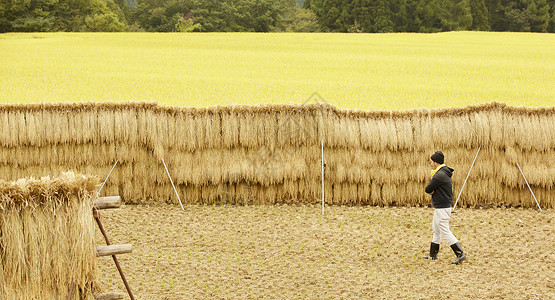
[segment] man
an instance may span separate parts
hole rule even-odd
[[[428,256],[424,256],[425,259],[429,259],[436,260],[442,236],[446,240],[456,255],[456,260],[451,263],[458,264],[466,259],[466,255],[464,254],[461,246],[456,238],[449,229],[449,221],[452,209],[452,182],[451,178],[454,170],[444,164],[444,156],[441,151],[437,151],[430,157],[430,163],[432,167],[432,179],[425,189],[426,193],[431,194],[434,211],[433,221],[432,223],[433,237],[430,248],[430,252]]]

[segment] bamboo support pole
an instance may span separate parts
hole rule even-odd
[[[325,201],[324,198],[324,171],[325,173],[324,166],[324,142],[322,138],[321,144],[321,148],[322,158],[321,157],[322,163],[322,201],[322,217],[324,214]]]
[[[544,213],[541,208],[538,201],[535,196],[524,174],[521,168],[517,162],[516,164],[526,183],[540,211],[540,213]]]
[[[176,189],[172,179],[170,175],[167,167],[163,158],[162,157],[162,161],[164,165],[166,171],[171,183],[175,193],[176,193],[177,198],[181,206],[183,212],[184,211],[185,211],[181,201],[178,193]]]
[[[452,209],[452,212],[454,212],[456,206],[463,191],[470,174],[475,163],[479,153],[482,147],[482,145],[481,144],[476,154],[469,171],[464,182],[462,187],[460,191],[456,201]]]
[[[108,179],[112,173],[114,169],[119,161],[120,160],[116,160],[116,161],[108,175],[103,183],[100,188],[98,192],[99,196],[100,194],[100,193]]]

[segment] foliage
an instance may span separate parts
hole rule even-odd
[[[435,32],[459,30],[555,32],[555,0],[332,0],[129,0],[0,0],[0,32],[21,31],[136,31],[167,32],[185,30],[212,32],[232,31],[253,32],[283,31],[366,32]],[[195,15],[193,25],[185,17],[189,14]]]
[[[119,32],[124,31],[126,27],[123,23],[119,21],[117,16],[111,12],[106,14],[98,14],[87,16],[85,19],[85,31],[98,32]]]
[[[142,0],[133,11],[131,20],[140,24],[146,31],[174,31],[181,15],[194,15],[195,23],[200,24],[192,30],[197,31],[217,32],[222,31],[240,31],[267,32],[278,26],[286,12],[295,6],[295,2],[291,0],[274,1],[270,0],[231,0],[227,1],[213,0],[171,0],[167,1],[157,0]]]
[[[549,12],[550,8],[546,1],[547,0],[531,0],[530,4],[527,8],[530,18],[530,30],[533,32],[546,32],[549,26],[550,16]]]
[[[177,31],[180,32],[192,32],[203,27],[199,24],[194,22],[194,18],[191,12],[185,15],[178,13],[177,15],[178,19],[177,23],[175,26]]]
[[[304,2],[304,7],[314,11],[319,20],[322,31],[343,32],[434,32],[460,30],[530,31],[541,32],[553,32],[553,8],[555,4],[555,0],[435,0],[343,0],[329,1],[323,0],[308,0]]]
[[[488,17],[488,13],[486,5],[484,0],[470,0],[469,4],[472,17],[472,24],[470,29],[474,30],[478,30],[485,31],[490,30],[490,27]]]
[[[4,0],[0,0],[0,32],[8,32],[12,31],[25,32],[50,31],[122,31],[126,28],[126,20],[127,8],[122,0],[117,0]]]
[[[318,32],[319,28],[318,20],[316,14],[312,10],[306,9],[300,8],[302,9],[293,8],[289,13],[287,17],[284,21],[284,26],[283,30],[287,32]]]

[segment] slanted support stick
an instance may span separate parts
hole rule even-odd
[[[322,138],[321,144],[322,160],[322,217],[324,214],[324,209],[325,205],[324,196],[324,175],[325,171],[324,164],[324,142]]]
[[[456,201],[452,209],[452,212],[454,212],[456,206],[464,189],[465,186],[471,172],[477,158],[482,146],[480,144],[480,146],[476,154],[472,164],[468,173],[461,189],[458,196]]]
[[[100,188],[98,192],[99,196],[100,194],[100,193],[105,184],[112,173],[114,169],[119,161],[120,160],[116,160],[116,161],[108,175],[103,183]]]
[[[517,162],[516,164],[525,181],[538,207],[540,211],[540,213],[544,213],[541,208],[538,201],[535,196],[521,168]]]
[[[72,281],[70,287],[70,289],[68,295],[67,300],[71,300],[72,298],[74,287],[75,284],[73,280]]]
[[[182,209],[182,211],[185,211],[181,201],[178,193],[176,189],[172,179],[170,175],[167,167],[163,158],[162,157],[162,161],[164,165],[166,171],[171,183],[173,188],[175,192]]]

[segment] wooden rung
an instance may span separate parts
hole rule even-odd
[[[111,196],[107,197],[100,197],[94,201],[93,206],[94,204],[94,208],[99,209],[104,209],[119,208],[121,205],[121,197],[119,196]]]
[[[96,300],[119,300],[124,299],[125,295],[121,293],[100,293],[102,294],[98,294],[94,295]]]
[[[122,254],[127,253],[131,253],[132,251],[132,245],[130,244],[121,244],[117,245],[113,245],[101,246],[96,246],[97,256],[108,256]]]

